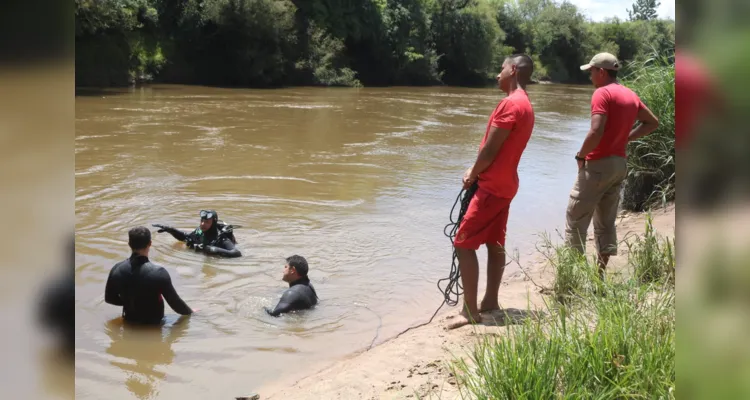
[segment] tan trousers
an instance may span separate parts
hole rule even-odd
[[[587,232],[593,215],[595,239],[598,252],[603,255],[617,255],[617,238],[615,225],[620,197],[620,190],[627,173],[627,161],[621,157],[613,156],[597,160],[587,161],[584,167],[580,169],[575,183],[571,192],[567,210],[566,233],[566,244],[584,254]]]

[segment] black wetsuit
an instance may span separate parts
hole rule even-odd
[[[60,343],[68,356],[73,356],[75,352],[76,287],[75,282],[75,266],[76,250],[75,237],[68,247],[67,264],[62,275],[48,283],[39,304],[39,316],[42,324],[55,331],[59,335]]]
[[[105,294],[105,301],[110,304],[123,307],[123,316],[126,321],[140,323],[153,324],[161,322],[164,315],[164,299],[174,311],[182,315],[188,315],[193,312],[180,297],[173,286],[168,272],[165,268],[151,263],[147,257],[134,254],[129,258],[115,265],[110,272],[106,285]]]
[[[70,250],[70,264],[65,267],[69,268],[63,275],[48,283],[40,304],[40,312],[41,322],[46,326],[56,331],[59,335],[60,342],[67,355],[73,356],[75,351],[75,277],[74,275],[75,265],[74,243]]]
[[[189,233],[170,227],[166,227],[162,228],[176,239],[187,243],[189,248],[196,248],[200,249],[207,254],[212,254],[230,258],[239,257],[243,254],[235,246],[235,241],[232,233],[225,233],[220,235],[217,225],[222,228],[226,225],[215,224],[208,231],[204,232],[197,228],[193,231]]]
[[[287,313],[291,311],[308,309],[316,305],[318,300],[316,292],[314,288],[307,277],[303,277],[289,284],[289,288],[285,290],[279,302],[273,311],[265,307],[266,312],[273,316],[278,316],[283,313]]]

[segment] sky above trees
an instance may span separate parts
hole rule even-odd
[[[634,0],[568,0],[577,6],[583,13],[594,21],[602,21],[607,18],[616,17],[627,21],[628,17],[627,9],[631,8]],[[674,0],[661,0],[661,3],[657,10],[659,18],[664,18],[675,19],[675,4]]]

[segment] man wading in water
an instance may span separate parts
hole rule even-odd
[[[478,179],[478,188],[459,227],[454,245],[457,252],[464,294],[464,307],[457,319],[448,325],[449,330],[482,320],[479,312],[499,309],[498,293],[505,265],[505,238],[510,203],[518,191],[519,183],[517,168],[521,157],[531,135],[535,120],[534,112],[525,90],[533,71],[533,63],[528,55],[520,54],[508,57],[503,63],[501,72],[497,77],[498,87],[508,95],[497,106],[490,117],[477,159],[473,167],[466,171],[463,180],[464,188],[468,188]],[[477,308],[478,274],[478,263],[476,251],[482,244],[486,244],[488,252],[487,275],[487,287],[481,307]]]
[[[286,263],[284,267],[282,279],[289,284],[289,288],[286,289],[276,307],[272,310],[265,308],[265,311],[270,315],[275,317],[284,313],[311,308],[316,305],[318,300],[316,292],[308,277],[309,267],[305,258],[298,255],[294,255],[286,258]]]
[[[182,315],[190,315],[194,312],[178,295],[173,285],[168,271],[164,268],[150,262],[148,256],[152,244],[150,231],[145,227],[140,226],[129,230],[129,243],[132,253],[129,258],[116,264],[111,270],[105,286],[105,302],[112,305],[123,307],[122,314],[125,321],[144,324],[160,324],[164,316],[164,299],[173,310]]]

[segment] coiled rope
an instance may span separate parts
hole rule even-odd
[[[454,306],[458,304],[459,298],[463,293],[460,281],[460,271],[457,252],[454,243],[456,234],[471,201],[478,188],[478,183],[474,182],[469,189],[462,189],[459,193],[450,212],[450,223],[445,226],[444,231],[445,236],[450,239],[453,250],[452,262],[450,272],[448,277],[438,280],[437,285],[438,289],[443,295],[443,300],[430,319],[424,323],[410,327],[395,336],[396,338],[412,329],[430,324],[442,307],[446,304],[450,306]],[[456,208],[460,205],[459,212],[457,217],[454,221],[454,215]],[[372,348],[377,338],[377,332],[368,349]],[[447,283],[444,288],[440,285],[447,281]]]
[[[455,201],[450,213],[450,223],[445,226],[444,231],[445,236],[450,239],[453,250],[452,262],[449,277],[438,280],[437,285],[438,289],[443,293],[444,300],[443,304],[451,306],[457,305],[461,294],[463,294],[460,279],[460,272],[457,251],[454,244],[456,234],[470,203],[478,187],[477,181],[467,190],[462,189]],[[460,203],[460,208],[457,220],[453,220],[454,211]],[[445,288],[441,288],[441,283],[447,281]]]

